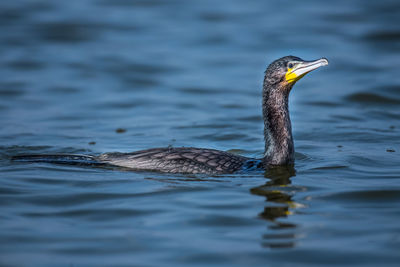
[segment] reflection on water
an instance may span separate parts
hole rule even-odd
[[[262,245],[271,248],[294,247],[296,235],[295,233],[297,225],[295,223],[285,222],[279,219],[282,218],[286,218],[291,215],[292,211],[293,210],[303,205],[296,203],[292,200],[293,194],[293,190],[289,186],[291,183],[291,177],[295,176],[296,172],[293,166],[281,166],[277,167],[271,168],[265,172],[265,177],[270,180],[264,185],[252,188],[251,193],[256,195],[265,196],[267,204],[259,215],[262,218],[270,222],[268,229],[269,229],[268,233],[263,235],[263,241]]]

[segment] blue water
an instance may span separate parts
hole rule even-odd
[[[346,265],[359,266],[398,266],[400,259],[400,108],[400,1],[230,1],[136,0],[0,1],[0,265],[7,266],[89,266],[294,266]],[[178,146],[197,146],[230,151],[251,157],[262,157],[264,147],[261,108],[261,87],[265,68],[273,60],[289,54],[308,60],[327,57],[330,65],[308,75],[296,84],[291,94],[290,107],[296,153],[295,169],[281,168],[265,172],[212,177],[130,172],[125,170],[32,163],[16,163],[9,160],[12,155],[32,153],[67,153],[98,154],[112,151],[127,152],[153,147]]]

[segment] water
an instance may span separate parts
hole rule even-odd
[[[400,5],[398,1],[182,1],[137,0],[39,1],[20,0],[0,2],[0,124],[0,219],[0,264],[10,266],[26,265],[183,266],[290,266],[294,264],[306,266],[328,264],[368,266],[397,265],[400,259],[400,138],[400,71]],[[260,157],[264,150],[261,111],[261,85],[265,68],[272,60],[290,54],[309,60],[327,56],[331,64],[307,76],[297,84],[291,94],[290,107],[296,151],[296,168],[271,170],[265,174],[229,175],[215,177],[138,173],[114,169],[9,162],[9,156],[26,153],[80,153],[95,154],[114,151],[125,152],[154,147],[177,146],[193,146],[235,151],[247,156]]]

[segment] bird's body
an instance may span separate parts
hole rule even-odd
[[[238,171],[244,167],[246,162],[250,161],[252,159],[222,151],[211,149],[184,147],[180,148],[157,148],[133,152],[131,153],[106,153],[99,156],[98,160],[109,164],[137,170],[158,171],[169,173],[201,173],[212,174],[233,173]]]
[[[156,171],[169,173],[218,174],[231,173],[255,169],[265,169],[272,165],[294,164],[294,147],[288,107],[288,100],[290,91],[295,83],[307,73],[317,68],[328,64],[327,59],[322,59],[308,62],[292,56],[288,56],[277,60],[270,64],[266,71],[263,86],[263,108],[265,151],[263,159],[253,159],[227,152],[211,149],[186,147],[178,148],[156,148],[128,153],[107,153],[97,156],[75,155],[19,155],[12,159],[21,161],[80,164],[100,165],[104,164],[128,168],[133,170],[146,171]]]

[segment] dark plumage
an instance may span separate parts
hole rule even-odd
[[[100,155],[97,159],[102,162],[105,162],[114,165],[126,167],[138,170],[143,170],[158,171],[170,173],[204,173],[208,174],[231,173],[239,170],[248,159],[248,158],[230,153],[211,149],[207,149],[186,147],[180,148],[157,148],[133,152],[131,153],[108,153]]]
[[[20,161],[43,162],[93,165],[104,164],[129,168],[134,170],[155,171],[170,173],[190,173],[215,174],[232,173],[243,170],[267,168],[272,165],[294,164],[294,147],[288,107],[289,94],[294,84],[307,73],[317,68],[328,64],[326,59],[307,62],[297,57],[287,56],[272,62],[266,70],[263,86],[263,113],[264,125],[265,153],[263,159],[254,159],[218,150],[186,147],[178,148],[156,148],[128,153],[107,153],[96,156],[74,155],[24,155],[16,156],[12,159]]]

